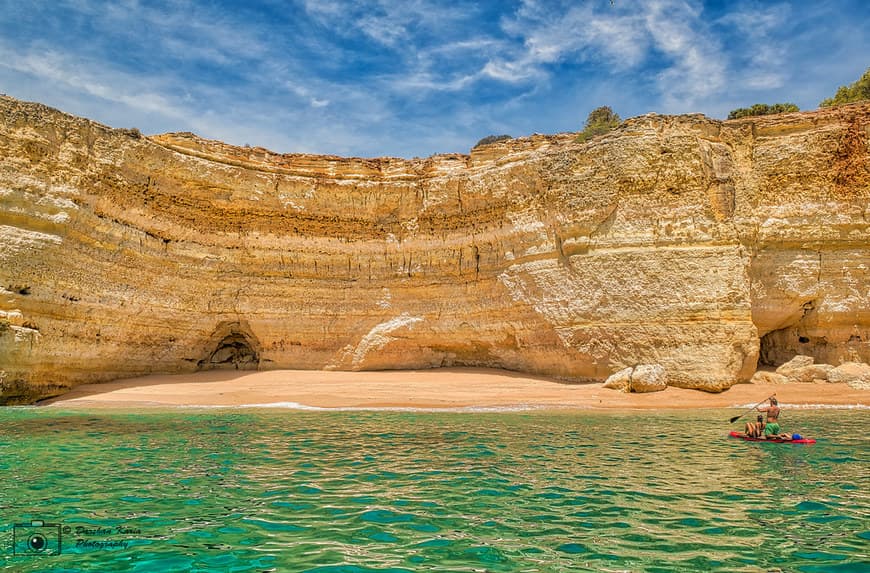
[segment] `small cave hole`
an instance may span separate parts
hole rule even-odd
[[[805,344],[810,342],[810,339],[807,337],[803,336],[799,336],[798,341]]]
[[[233,332],[224,337],[218,344],[207,360],[200,362],[201,368],[217,369],[256,370],[259,365],[259,356],[245,335],[237,332]]]

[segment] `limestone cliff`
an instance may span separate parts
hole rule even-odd
[[[588,382],[638,364],[661,364],[670,385],[719,391],[752,376],[760,359],[776,366],[801,353],[829,363],[870,361],[870,105],[852,105],[819,111],[722,122],[699,116],[645,116],[631,119],[614,132],[581,144],[572,135],[534,136],[477,148],[470,153],[409,160],[274,154],[262,148],[237,148],[184,133],[144,137],[134,130],[116,130],[39,105],[0,98],[0,402],[30,401],[84,383],[155,372],[180,372],[208,368],[396,369],[464,365],[498,367]]]

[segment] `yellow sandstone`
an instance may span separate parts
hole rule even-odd
[[[649,368],[658,384],[717,392],[751,378],[761,362],[777,367],[799,354],[830,365],[870,363],[870,104],[857,104],[814,111],[720,122],[698,115],[636,117],[610,133],[579,144],[573,134],[527,137],[475,148],[470,155],[439,155],[424,159],[366,159],[274,153],[261,148],[240,148],[182,133],[147,137],[2,96],[0,110],[0,403],[29,402],[81,384],[155,373],[180,373],[212,368],[376,370],[464,366],[495,367],[578,382],[601,381],[626,368]]]

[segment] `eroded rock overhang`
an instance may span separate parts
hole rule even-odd
[[[478,148],[469,155],[443,155],[417,160],[280,155],[258,148],[237,148],[184,133],[144,137],[133,131],[115,130],[41,106],[1,97],[0,102],[0,364],[3,401],[23,401],[58,393],[76,384],[155,372],[184,372],[205,368],[385,369],[468,365],[505,368],[577,381],[599,381],[624,368],[641,364],[661,364],[671,385],[718,391],[752,376],[760,359],[776,364],[800,353],[823,361],[870,361],[870,132],[870,105],[852,105],[820,111],[722,122],[699,116],[642,116],[601,137],[579,144],[572,134],[523,138]]]

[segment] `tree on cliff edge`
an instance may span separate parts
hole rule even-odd
[[[601,106],[591,111],[588,116],[584,129],[577,137],[577,141],[581,142],[586,141],[594,136],[606,133],[618,127],[621,122],[621,118],[608,106]]]
[[[849,86],[841,86],[837,91],[834,97],[823,100],[820,104],[820,107],[827,107],[866,100],[870,100],[870,68],[868,68],[858,80]]]
[[[505,135],[490,135],[485,137],[481,139],[474,145],[472,149],[476,148],[480,146],[487,145],[498,142],[513,139],[510,135],[503,134]]]

